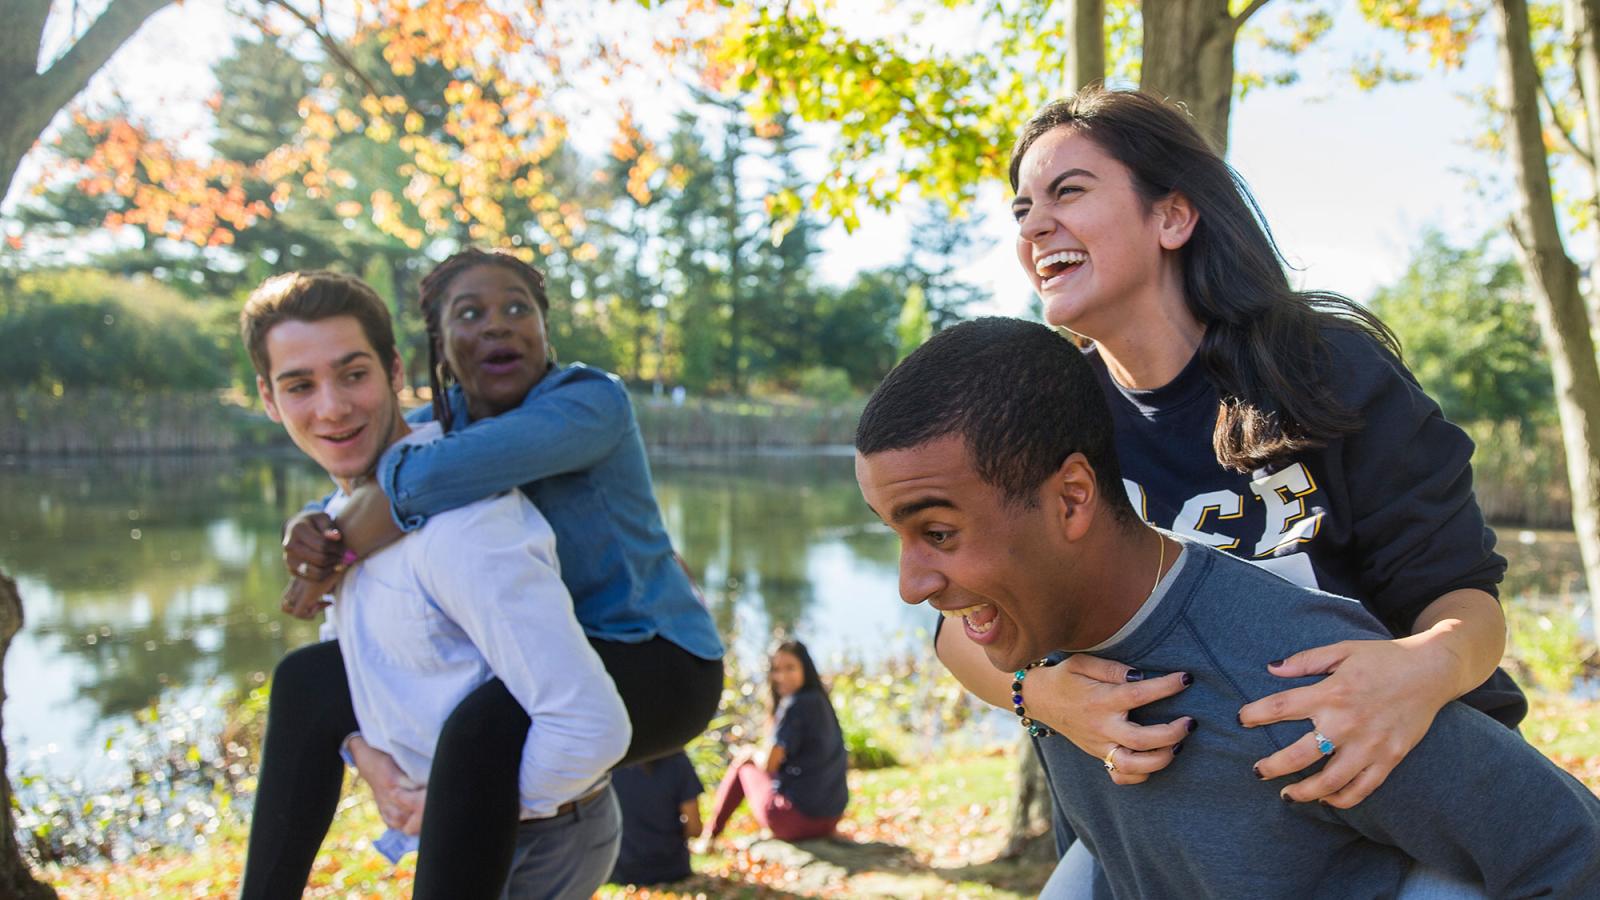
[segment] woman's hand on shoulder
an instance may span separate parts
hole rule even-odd
[[[1359,804],[1383,783],[1402,759],[1423,739],[1439,710],[1454,697],[1454,661],[1447,650],[1431,645],[1420,635],[1400,639],[1347,641],[1306,650],[1268,667],[1270,674],[1286,678],[1328,675],[1320,682],[1275,693],[1241,707],[1238,719],[1246,728],[1292,720],[1310,720],[1305,737],[1255,763],[1257,777],[1267,780],[1289,776],[1317,763],[1324,757],[1312,732],[1320,732],[1335,748],[1323,770],[1283,789],[1285,799],[1301,802],[1319,801],[1342,810]]]
[[[1116,746],[1110,778],[1119,785],[1139,784],[1170,764],[1184,737],[1195,729],[1197,722],[1186,716],[1161,725],[1138,725],[1129,720],[1129,711],[1182,692],[1191,681],[1186,673],[1170,673],[1156,678],[1118,662],[1084,654],[1074,654],[1061,664],[1029,670],[1025,679],[1024,704],[1030,717],[1052,728],[1084,752],[1103,761]]]
[[[336,588],[345,567],[343,560],[345,550],[339,529],[328,515],[320,511],[301,513],[286,523],[283,545],[283,562],[291,578],[282,595],[281,611],[298,618],[310,619],[329,605],[322,598]]]
[[[292,576],[319,583],[327,581],[343,569],[342,560],[345,550],[342,533],[332,519],[325,512],[301,512],[287,522],[284,531],[282,558],[287,571]]]

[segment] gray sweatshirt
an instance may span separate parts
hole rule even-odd
[[[1458,701],[1445,706],[1422,741],[1367,800],[1350,810],[1281,801],[1279,791],[1320,768],[1269,782],[1255,779],[1251,764],[1308,734],[1312,724],[1303,720],[1246,729],[1236,719],[1243,704],[1320,678],[1280,679],[1267,673],[1267,663],[1306,649],[1350,639],[1388,639],[1388,632],[1355,601],[1299,587],[1240,560],[1181,538],[1185,546],[1181,569],[1170,574],[1153,609],[1096,652],[1151,673],[1189,671],[1196,681],[1179,695],[1133,711],[1134,720],[1148,725],[1190,714],[1200,723],[1169,767],[1141,785],[1116,786],[1096,760],[1057,735],[1038,741],[1059,810],[1100,862],[1109,885],[1097,880],[1096,895],[1133,898],[1216,897],[1392,897],[1413,861],[1484,884],[1492,897],[1600,897],[1600,799],[1508,729]]]

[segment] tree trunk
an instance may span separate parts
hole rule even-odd
[[[1583,149],[1593,158],[1600,141],[1600,0],[1567,0],[1563,14],[1564,26],[1573,54],[1573,70],[1576,75],[1584,106],[1585,131],[1583,137],[1585,145]],[[1591,176],[1596,174],[1596,166],[1588,165]]]
[[[1032,741],[1024,732],[1019,741],[1018,789],[1016,795],[1016,805],[1006,845],[1000,855],[1000,859],[1035,858],[1050,859],[1056,857],[1053,830],[1053,800],[1043,767]]]
[[[1229,13],[1229,0],[1149,0],[1142,4],[1143,36],[1140,88],[1184,104],[1219,154],[1226,155],[1234,73],[1234,44],[1238,24],[1259,4],[1255,4],[1237,20]]]
[[[150,16],[173,0],[113,0],[76,43],[44,72],[38,72],[42,40],[51,5],[50,0],[5,0],[6,24],[0,31],[0,201],[6,196],[21,161],[49,125],[52,118],[81,91],[90,79]]]
[[[1066,87],[1068,92],[1076,91],[1089,84],[1104,81],[1106,68],[1105,0],[1068,0],[1069,7],[1070,35],[1067,48]]]
[[[1496,0],[1496,24],[1499,32],[1502,87],[1508,124],[1506,139],[1516,171],[1519,203],[1510,226],[1534,297],[1537,318],[1551,357],[1553,379],[1567,457],[1573,519],[1592,604],[1600,601],[1600,375],[1588,313],[1580,290],[1578,269],[1566,252],[1556,214],[1538,104],[1538,74],[1531,47],[1527,0]]]
[[[7,753],[0,739],[0,897],[22,900],[54,900],[56,892],[34,879],[16,841],[12,794],[7,769]],[[5,700],[4,679],[4,659],[11,640],[21,629],[23,622],[21,602],[14,582],[0,571],[0,708]]]
[[[745,298],[743,294],[744,268],[744,241],[741,234],[742,212],[737,169],[744,152],[739,116],[743,114],[739,106],[729,103],[724,106],[731,118],[725,138],[723,163],[728,195],[724,209],[727,243],[729,362],[729,382],[732,395],[744,396],[744,351],[743,342]]]

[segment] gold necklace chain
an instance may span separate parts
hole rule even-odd
[[[1147,598],[1152,597],[1159,586],[1164,566],[1165,552],[1165,547],[1166,541],[1157,530],[1158,543],[1160,550],[1156,575],[1152,588]]]

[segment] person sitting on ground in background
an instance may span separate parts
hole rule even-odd
[[[620,840],[620,814],[607,771],[627,750],[631,733],[621,696],[579,625],[559,572],[554,533],[539,511],[519,492],[507,491],[437,515],[407,537],[350,566],[328,614],[344,663],[342,676],[362,745],[387,756],[409,780],[426,789],[439,735],[457,703],[494,677],[534,723],[524,736],[519,777],[521,818],[505,897],[588,898],[611,870]],[[420,446],[443,435],[436,424],[413,430],[402,416],[397,394],[404,377],[387,310],[372,288],[355,279],[327,271],[274,276],[253,293],[241,313],[241,330],[257,372],[257,389],[271,419],[282,424],[295,444],[329,473],[339,488],[328,507],[338,513],[356,480],[370,475],[383,451],[394,445]],[[268,745],[283,733],[275,728],[267,734]]]
[[[1340,749],[1313,717],[1244,727],[1238,709],[1284,687],[1269,667],[1306,647],[1386,636],[1382,623],[1351,599],[1304,588],[1205,544],[1145,525],[1128,500],[1114,450],[1112,418],[1091,366],[1075,346],[1043,325],[992,317],[964,323],[937,334],[893,370],[872,394],[858,423],[856,473],[866,503],[900,537],[900,597],[909,604],[931,603],[1011,679],[1013,712],[1038,740],[1056,805],[1104,871],[1092,884],[1096,897],[1404,897],[1407,880],[1435,874],[1460,895],[1600,897],[1600,799],[1493,718],[1458,701],[1445,704],[1422,739],[1377,791],[1353,808],[1286,802],[1290,777],[1251,769],[1264,754],[1290,748],[1330,765]],[[1126,789],[1112,780],[1128,751],[1115,743],[1092,757],[1027,715],[1036,665],[1057,650],[1100,653],[1123,661],[1138,674],[1173,673],[1188,689],[1134,710],[1148,721],[1182,721],[1185,735],[1163,777]],[[1287,679],[1292,689],[1317,683],[1325,675]]]
[[[766,722],[766,739],[760,749],[736,751],[714,797],[709,830],[698,847],[706,853],[741,803],[747,799],[758,822],[777,839],[791,841],[831,836],[848,804],[847,755],[837,717],[808,650],[799,640],[780,643],[770,655],[768,716]]]
[[[688,756],[681,751],[663,758],[617,768],[613,773],[613,783],[622,809],[623,833],[618,859],[609,879],[613,884],[658,885],[679,881],[692,875],[688,840],[698,837],[703,829],[698,803],[703,786]]]

